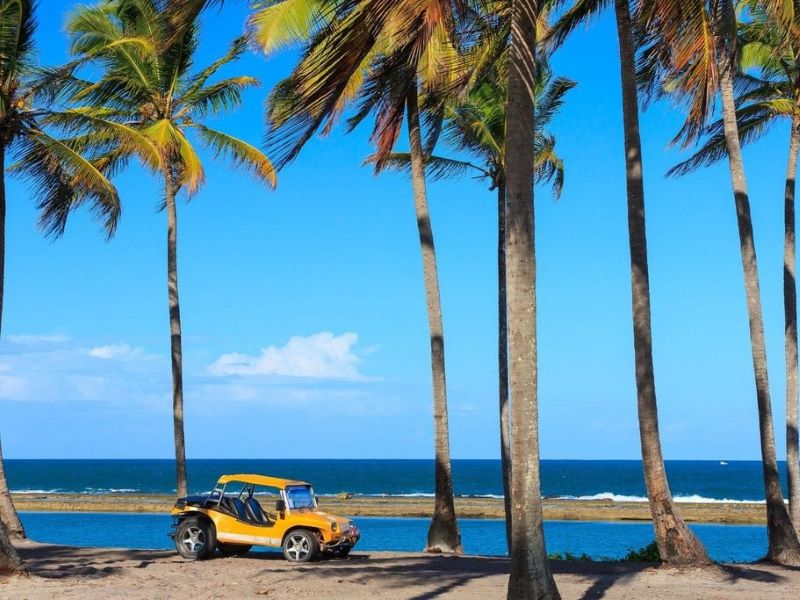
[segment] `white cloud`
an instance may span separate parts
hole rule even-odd
[[[7,339],[11,342],[23,345],[50,344],[62,343],[70,340],[69,336],[58,333],[54,333],[52,334],[12,334],[7,336]]]
[[[0,377],[0,398],[9,399],[17,399],[23,397],[27,390],[27,384],[26,380],[20,377],[4,375]]]
[[[124,342],[119,344],[106,345],[91,348],[88,352],[89,356],[102,359],[113,360],[124,360],[141,359],[146,358],[144,349],[139,347],[134,347]]]
[[[283,376],[303,378],[359,380],[365,379],[357,370],[361,359],[352,350],[358,339],[356,333],[347,333],[337,336],[329,332],[322,332],[305,337],[299,336],[292,337],[283,347],[270,346],[262,349],[257,356],[235,353],[222,354],[209,368],[211,373],[218,376]]]
[[[164,357],[148,353],[142,348],[126,343],[93,346],[82,340],[67,339],[64,343],[42,343],[18,347],[13,351],[0,354],[0,401],[21,402],[82,402],[91,401],[141,408],[151,396],[170,389],[168,364]]]

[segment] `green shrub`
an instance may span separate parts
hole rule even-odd
[[[548,554],[548,560],[571,561],[581,561],[579,562],[591,561],[593,560],[588,554],[584,553],[577,555],[568,552],[564,554],[558,553],[554,553]]]
[[[628,553],[621,559],[615,559],[604,557],[597,559],[598,562],[614,562],[618,560],[625,562],[652,562],[657,563],[661,561],[657,543],[654,541],[644,547],[639,549],[629,549]],[[558,552],[548,554],[548,560],[585,562],[596,560],[584,552],[579,555],[567,552],[563,554]]]
[[[632,549],[623,557],[622,561],[627,562],[661,562],[661,559],[657,544],[654,540],[648,545],[637,550]]]

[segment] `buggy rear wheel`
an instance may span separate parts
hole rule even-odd
[[[194,560],[201,560],[210,556],[214,551],[216,544],[216,537],[213,524],[206,519],[195,517],[189,517],[181,520],[177,526],[174,538],[176,550],[183,558]]]

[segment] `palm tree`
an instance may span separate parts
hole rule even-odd
[[[795,217],[796,175],[800,142],[800,40],[800,12],[794,14],[788,32],[781,31],[776,20],[754,1],[748,2],[750,10],[748,23],[740,24],[739,72],[736,78],[737,87],[741,92],[736,100],[736,116],[740,141],[744,145],[762,137],[774,123],[786,119],[789,123],[788,159],[784,192],[784,263],[783,278],[785,333],[786,401],[786,450],[790,516],[796,531],[800,533],[800,453],[798,449],[798,364]],[[670,175],[685,175],[703,166],[707,166],[727,157],[723,122],[719,120],[707,127],[707,139],[693,156],[670,170]]]
[[[378,172],[385,167],[398,138],[405,119],[409,138],[412,188],[421,249],[430,341],[434,415],[435,495],[434,512],[428,532],[426,550],[437,552],[462,552],[453,498],[445,369],[444,335],[436,255],[428,205],[424,165],[426,153],[420,118],[436,120],[441,102],[434,100],[461,76],[456,32],[458,20],[466,6],[459,0],[434,0],[424,3],[408,0],[357,0],[350,2],[306,2],[312,9],[290,13],[318,16],[293,20],[295,31],[314,25],[302,59],[290,77],[279,85],[273,94],[269,111],[272,129],[267,138],[281,167],[295,158],[307,140],[319,129],[330,130],[349,105],[358,104],[356,114],[348,121],[351,129],[370,115],[377,115],[372,137],[377,150],[371,159]],[[266,52],[294,36],[275,21],[287,16],[275,7],[298,9],[303,0],[287,0],[281,3],[268,3],[270,12],[256,12],[251,21],[257,41]],[[284,31],[276,39],[274,31]]]
[[[0,443],[0,523],[3,524],[5,533],[12,539],[26,539],[25,531],[14,506],[8,486],[5,471],[2,452],[2,446]]]
[[[109,236],[113,234],[119,212],[116,190],[95,166],[81,155],[75,141],[54,138],[45,127],[47,119],[55,114],[47,108],[48,95],[34,64],[33,36],[36,26],[34,15],[36,3],[30,0],[9,0],[0,7],[0,290],[0,326],[2,322],[4,282],[6,207],[5,176],[7,171],[25,178],[33,184],[41,211],[40,224],[45,233],[58,237],[63,231],[71,208],[87,203],[102,221]],[[25,534],[10,495],[0,452],[0,519],[11,538],[24,538]],[[10,155],[20,160],[7,168],[7,159]]]
[[[428,178],[439,179],[472,173],[489,181],[490,191],[496,190],[498,217],[498,393],[499,401],[501,466],[503,483],[507,541],[510,550],[511,539],[510,456],[510,421],[508,397],[508,384],[505,225],[505,86],[499,79],[501,72],[494,72],[491,78],[476,86],[463,101],[456,100],[445,108],[445,136],[450,147],[477,157],[480,164],[439,156],[431,156],[426,159],[426,170]],[[536,75],[536,92],[539,99],[536,106],[536,126],[534,178],[538,182],[551,182],[555,196],[560,197],[564,174],[563,163],[555,151],[556,139],[544,130],[562,105],[567,93],[576,83],[564,77],[554,78],[548,64],[540,62]],[[391,167],[406,170],[410,167],[410,155],[406,153],[393,153],[389,163]],[[507,52],[500,64],[500,70],[507,72]]]
[[[639,126],[639,100],[637,87],[636,56],[630,0],[613,0],[619,46],[626,170],[629,244],[631,267],[631,286],[637,404],[644,479],[660,557],[665,564],[674,566],[707,564],[709,560],[702,545],[680,516],[672,497],[665,468],[660,438],[653,358],[648,256],[647,251],[641,138]],[[611,4],[610,0],[576,0],[553,28],[550,42],[557,46],[581,23]]]
[[[8,492],[2,461],[2,453],[0,448],[0,476],[3,489],[0,493],[3,505],[0,522],[0,576],[21,571],[22,563],[18,554],[11,540],[25,538],[24,531],[21,524]],[[11,530],[18,523],[17,529]]]
[[[697,0],[689,3],[662,2],[653,4],[646,16],[652,32],[660,32],[651,42],[648,68],[661,71],[670,91],[689,105],[687,122],[679,134],[687,143],[696,139],[702,132],[719,93],[722,109],[722,132],[729,166],[738,226],[750,331],[750,337],[759,420],[759,428],[767,513],[768,547],[767,560],[786,564],[800,564],[800,544],[783,500],[776,454],[758,271],[747,183],[741,151],[740,133],[738,128],[734,85],[737,69],[738,40],[736,11],[732,0]]]
[[[505,137],[506,207],[506,229],[507,291],[511,409],[511,567],[507,594],[508,600],[549,599],[560,598],[548,563],[544,537],[540,482],[538,425],[536,303],[536,273],[534,231],[534,189],[535,106],[536,36],[539,5],[538,0],[512,0]]]
[[[276,175],[270,160],[253,145],[203,124],[206,117],[236,108],[241,103],[243,91],[259,83],[250,76],[231,77],[210,83],[211,78],[225,65],[237,59],[246,49],[245,39],[236,39],[226,54],[202,70],[193,70],[199,33],[198,12],[187,22],[176,18],[176,9],[169,0],[115,0],[92,6],[81,6],[69,19],[68,30],[72,41],[71,50],[81,64],[91,64],[100,74],[94,82],[72,77],[67,88],[73,107],[69,115],[78,118],[87,149],[94,151],[103,168],[113,173],[124,166],[132,156],[137,156],[160,176],[164,189],[164,205],[167,215],[167,284],[171,349],[173,413],[178,496],[187,495],[184,431],[182,348],[177,259],[177,199],[181,192],[192,198],[204,183],[204,169],[191,137],[195,138],[217,157],[224,156],[272,188],[276,183]]]
[[[20,573],[23,569],[21,560],[15,548],[11,542],[5,525],[0,521],[0,576]]]

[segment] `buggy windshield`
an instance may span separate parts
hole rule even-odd
[[[285,488],[288,507],[290,509],[312,509],[316,508],[316,502],[312,488],[309,486],[289,486]]]

